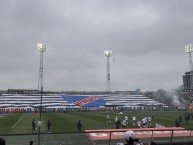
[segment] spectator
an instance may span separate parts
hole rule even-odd
[[[34,145],[32,140],[31,142],[30,140],[30,145]]]
[[[6,142],[5,141],[3,138],[0,138],[0,145],[5,145]]]
[[[139,138],[136,138],[136,133],[133,131],[130,130],[126,132],[125,135],[125,139],[127,142],[128,143],[124,145],[134,145],[135,142],[135,145],[142,145],[144,144],[140,143]]]
[[[81,120],[79,120],[77,124],[78,133],[79,132],[81,132],[82,124],[81,125]]]

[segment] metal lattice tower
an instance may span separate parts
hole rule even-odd
[[[39,130],[38,133],[38,145],[40,145],[40,135],[42,123],[41,117],[42,115],[42,106],[43,90],[43,54],[46,50],[46,45],[39,43],[38,45],[37,43],[38,49],[36,50],[40,51],[40,62],[39,71],[39,75],[38,88],[41,93],[41,97],[39,109],[39,120],[37,125],[39,129],[37,130]]]
[[[37,43],[38,49],[36,50],[40,51],[40,60],[39,73],[38,88],[38,89],[40,92],[43,88],[43,54],[46,50],[46,45],[39,43],[38,45]]]
[[[112,51],[111,50],[107,50],[105,51],[104,52],[104,53],[107,58],[107,62],[106,75],[106,91],[109,92],[111,91],[110,76],[110,63],[109,58],[112,54]]]
[[[190,71],[193,71],[193,65],[192,60],[192,56],[191,52],[193,52],[193,45],[188,45],[190,44],[186,45],[185,46],[185,52],[189,54],[189,67]]]

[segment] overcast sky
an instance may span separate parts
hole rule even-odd
[[[106,59],[104,55],[104,50],[112,50],[113,54],[110,59],[111,79],[111,87],[112,91],[123,90],[133,90],[138,88],[144,91],[150,91],[160,89],[172,89],[177,88],[183,84],[182,75],[189,70],[188,59],[188,55],[184,50],[185,44],[193,44],[193,0],[0,0],[0,89],[37,89],[38,85],[40,55],[37,49],[37,43],[41,42],[47,45],[47,50],[44,54],[44,89],[49,90],[59,90],[96,91],[104,91],[106,88]]]

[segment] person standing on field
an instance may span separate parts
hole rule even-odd
[[[78,133],[79,132],[81,132],[82,124],[81,125],[81,120],[79,120],[77,124]]]
[[[107,117],[107,123],[111,123],[110,117],[109,114],[105,117]]]
[[[35,118],[34,120],[33,118],[32,123],[32,133],[34,133],[36,128]]]
[[[115,122],[115,128],[118,129],[119,129],[121,123],[119,119]]]
[[[136,117],[134,116],[132,117],[133,121],[133,126],[137,125],[136,124]]]
[[[118,121],[118,117],[116,115],[115,120],[115,122]]]
[[[49,119],[48,118],[47,125],[48,133],[50,133],[51,127],[51,123]]]

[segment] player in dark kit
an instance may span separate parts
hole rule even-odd
[[[77,124],[78,133],[79,132],[81,132],[82,124],[81,125],[81,120],[79,120]]]
[[[32,133],[34,133],[36,128],[35,118],[34,120],[33,118],[32,123]]]
[[[48,133],[50,133],[51,127],[51,123],[49,119],[48,118],[47,125]]]

